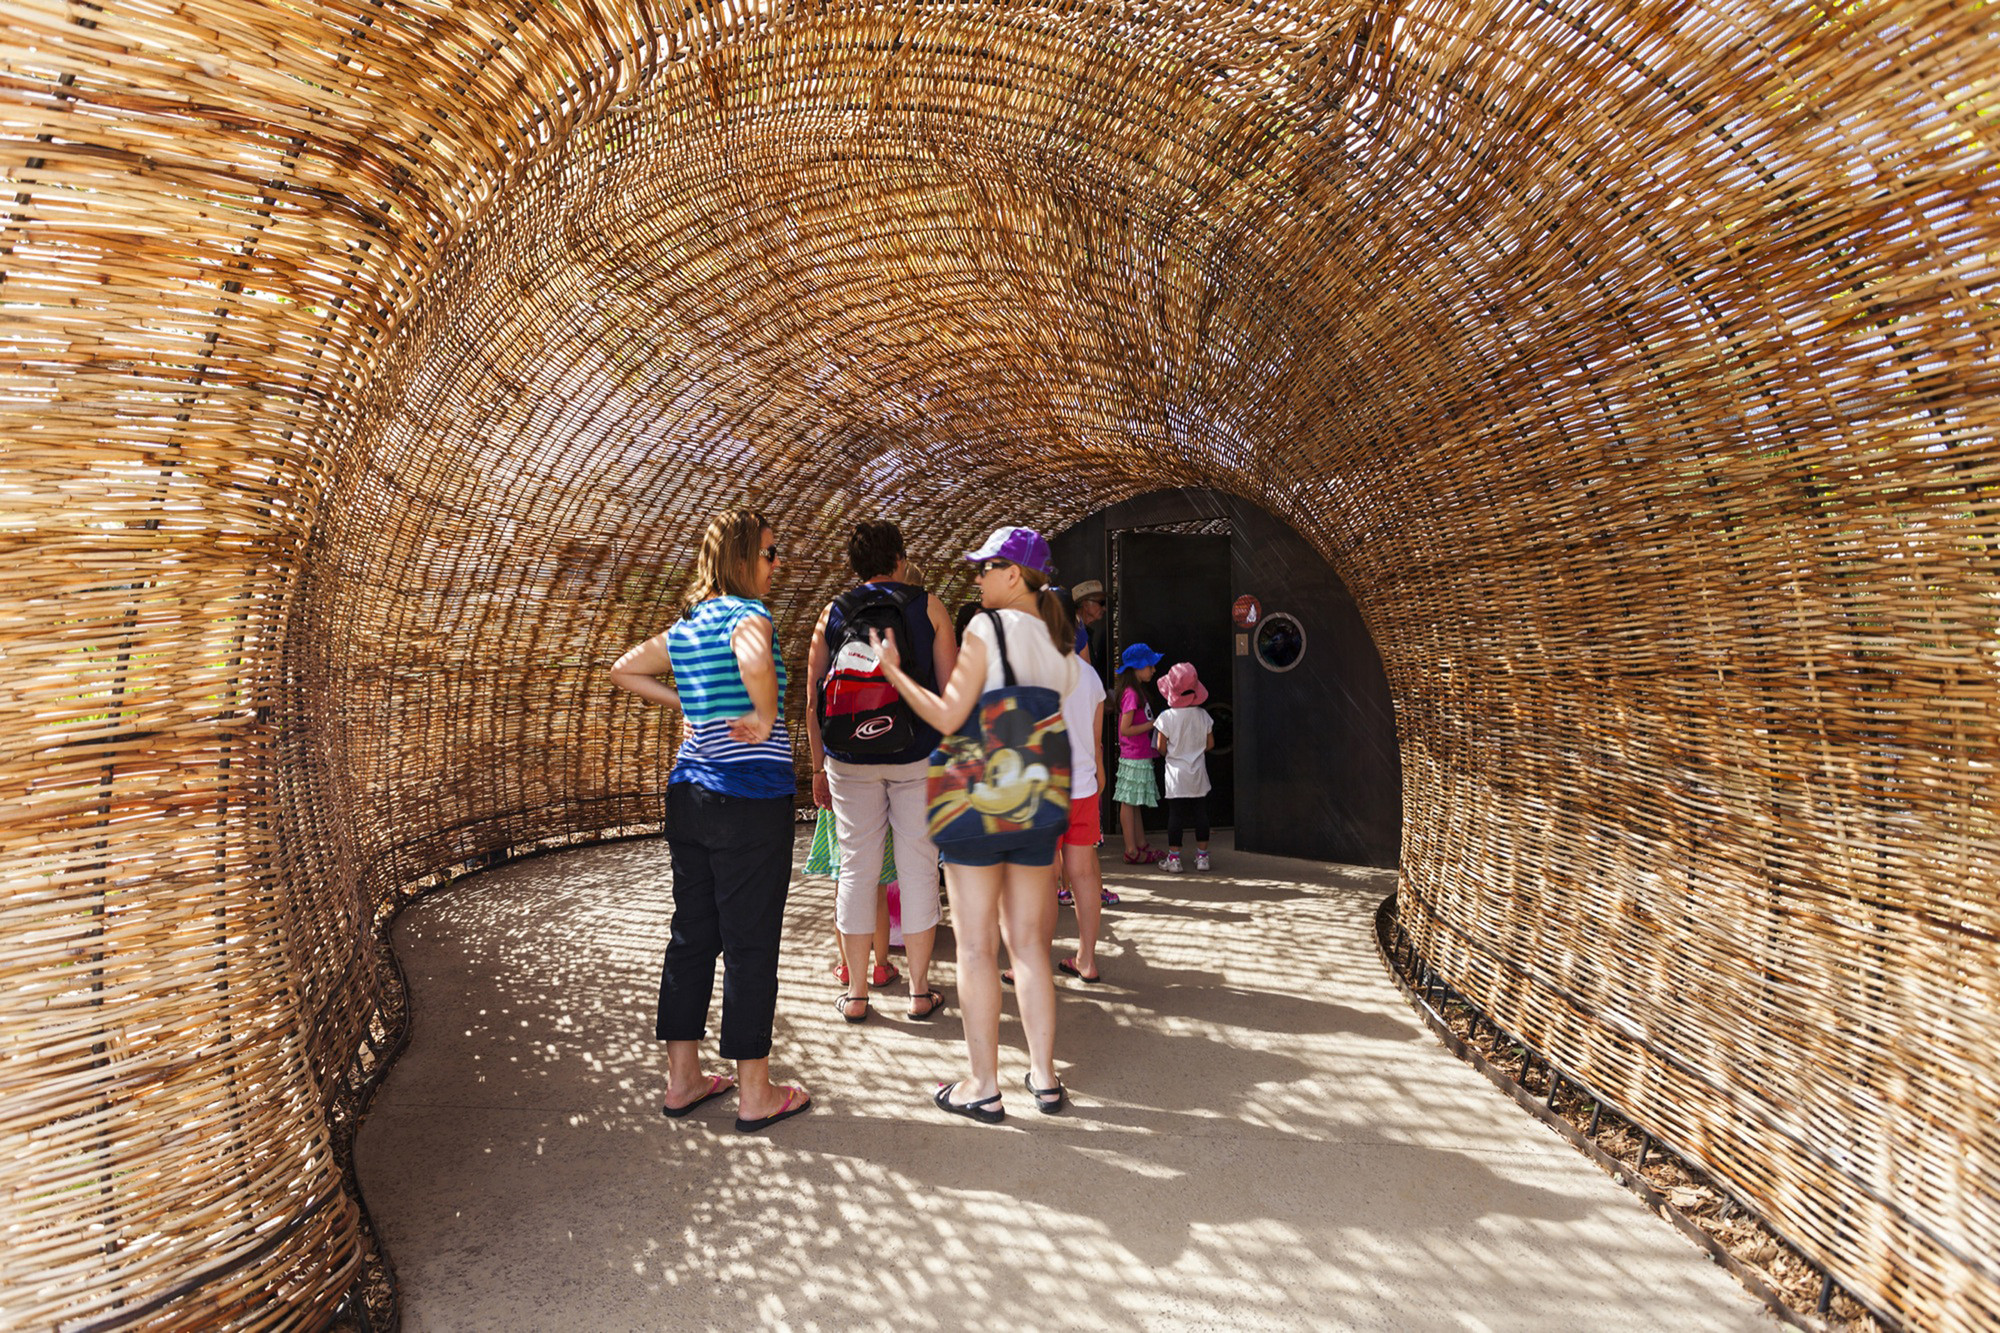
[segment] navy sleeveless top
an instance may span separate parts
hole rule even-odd
[[[920,684],[933,691],[937,690],[934,659],[935,630],[928,613],[929,595],[913,599],[904,611],[909,651],[902,668]],[[888,755],[847,757],[833,750],[827,752],[844,763],[863,765],[901,764],[927,759],[940,742],[940,734],[917,717],[916,738],[908,749]],[[837,641],[844,617],[837,601],[829,605],[825,636],[830,651]],[[874,588],[892,592],[916,586],[875,579],[856,588]]]

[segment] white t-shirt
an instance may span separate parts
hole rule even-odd
[[[1105,687],[1095,671],[1087,668],[1078,669],[1076,685],[1064,696],[1062,709],[1071,749],[1071,799],[1082,799],[1098,793],[1100,784],[1096,761],[1100,729],[1093,727],[1096,708],[1106,697]]]
[[[1166,708],[1155,720],[1154,725],[1165,741],[1165,769],[1164,797],[1172,799],[1206,796],[1211,789],[1205,758],[1207,739],[1213,728],[1212,717],[1200,706]]]

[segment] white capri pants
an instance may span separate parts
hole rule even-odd
[[[835,910],[837,931],[847,935],[865,935],[875,931],[877,895],[886,838],[893,832],[900,901],[901,930],[907,935],[936,928],[940,918],[938,851],[927,835],[927,760],[877,765],[847,763],[828,756],[827,771],[839,847],[839,864]]]

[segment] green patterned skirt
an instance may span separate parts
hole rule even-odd
[[[1153,763],[1148,759],[1121,758],[1117,768],[1114,796],[1117,803],[1148,807],[1157,806],[1160,798]]]

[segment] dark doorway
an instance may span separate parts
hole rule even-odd
[[[1373,866],[1395,866],[1400,858],[1401,776],[1393,697],[1364,617],[1339,575],[1301,535],[1268,511],[1235,495],[1189,489],[1153,493],[1101,510],[1050,539],[1063,582],[1102,579],[1111,595],[1105,618],[1093,629],[1093,653],[1108,680],[1121,648],[1142,639],[1174,660],[1193,660],[1211,694],[1210,711],[1217,714],[1217,744],[1230,750],[1210,766],[1219,790],[1228,781],[1228,813],[1216,810],[1216,822],[1233,824],[1235,845],[1243,850]],[[1227,546],[1226,578],[1213,580],[1211,558],[1195,552]],[[1107,830],[1116,839],[1116,805],[1107,803]],[[1218,636],[1224,655],[1219,668],[1209,654]],[[1172,577],[1145,578],[1149,569],[1174,570]]]
[[[1210,697],[1205,706],[1216,722],[1216,747],[1207,758],[1212,789],[1209,804],[1211,822],[1225,827],[1234,823],[1234,784],[1232,756],[1232,641],[1227,611],[1231,601],[1231,536],[1133,530],[1114,533],[1115,584],[1110,613],[1111,639],[1120,646],[1144,642],[1163,655],[1159,672],[1178,662],[1192,662]],[[1148,827],[1164,827],[1164,807],[1148,811]],[[1107,712],[1115,712],[1117,700],[1110,700]]]

